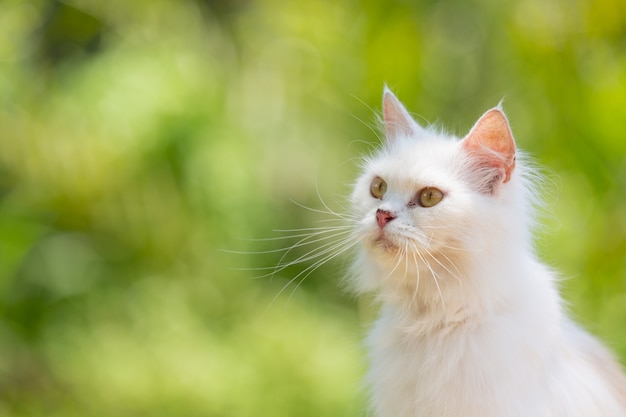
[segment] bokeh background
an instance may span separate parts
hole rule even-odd
[[[546,168],[547,184],[533,197],[548,204],[537,243],[542,259],[562,271],[564,294],[576,318],[626,358],[626,3],[622,0],[442,0],[438,1],[330,0],[308,1],[258,0],[0,1],[0,416],[207,416],[212,417],[305,416],[363,416],[365,402],[360,380],[366,366],[360,341],[373,314],[371,303],[346,295],[341,279],[350,256],[331,261],[301,281],[288,282],[315,262],[310,260],[263,277],[294,241],[282,230],[317,227],[331,216],[303,208],[345,210],[345,197],[357,172],[356,157],[378,142],[376,123],[383,83],[387,83],[417,116],[462,136],[482,113],[503,99],[518,143]],[[313,247],[298,247],[286,256],[287,261],[303,256]]]

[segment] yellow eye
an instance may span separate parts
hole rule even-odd
[[[381,178],[377,176],[373,179],[373,180],[370,187],[370,191],[372,196],[378,199],[382,199],[382,198],[386,192],[387,188],[387,185],[385,181]]]
[[[418,197],[418,201],[420,206],[428,208],[434,206],[440,202],[443,198],[443,192],[436,188],[432,187],[426,187],[420,191]]]

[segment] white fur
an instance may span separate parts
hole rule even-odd
[[[472,167],[471,159],[459,140],[428,129],[419,128],[412,135],[402,134],[391,139],[380,152],[366,162],[352,195],[353,213],[359,221],[355,230],[361,249],[354,269],[358,291],[375,293],[382,304],[380,315],[367,339],[371,363],[368,379],[374,413],[377,417],[558,417],[626,417],[626,380],[610,353],[566,316],[555,282],[555,274],[539,262],[533,251],[531,232],[533,211],[532,202],[540,198],[520,155],[509,182],[499,184],[497,191],[491,194],[478,191],[476,176],[486,175]],[[435,207],[408,207],[407,202],[425,186],[436,186],[446,195]],[[372,197],[369,190],[371,181],[376,176],[383,178],[389,187],[382,201]],[[382,230],[376,223],[376,209],[393,211],[398,216]]]

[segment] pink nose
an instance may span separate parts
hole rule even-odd
[[[377,222],[379,227],[381,229],[385,227],[387,223],[388,223],[397,217],[392,213],[388,211],[384,210],[378,209],[376,213]]]

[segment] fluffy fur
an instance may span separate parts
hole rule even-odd
[[[357,290],[376,294],[382,305],[380,315],[367,339],[371,364],[368,380],[375,417],[558,417],[626,417],[626,379],[610,352],[566,316],[555,282],[555,274],[537,259],[532,244],[533,202],[538,199],[530,171],[516,147],[506,117],[499,107],[485,113],[466,137],[460,140],[429,128],[420,127],[391,92],[384,90],[383,111],[387,141],[383,148],[366,162],[352,194],[352,214],[356,221],[354,234],[361,247],[353,269]],[[445,197],[432,207],[409,204],[423,187],[437,187]],[[387,188],[382,198],[373,197],[370,187],[375,176],[384,180]],[[393,215],[393,219],[381,226],[376,217],[379,210]]]

